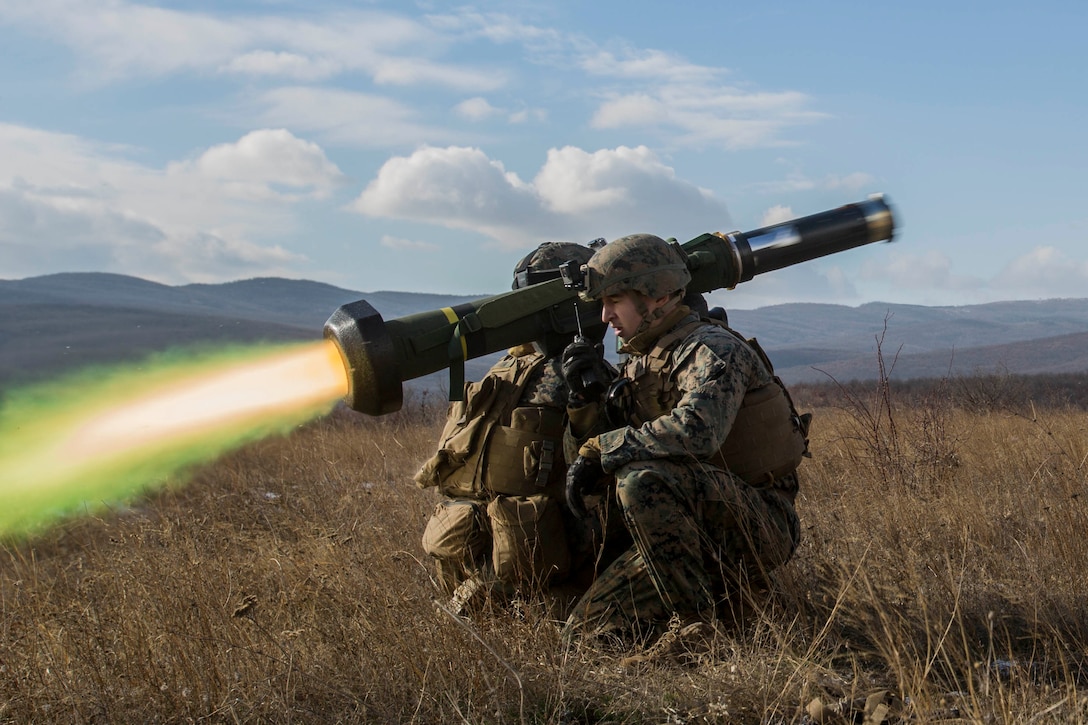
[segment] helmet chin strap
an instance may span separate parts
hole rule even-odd
[[[670,294],[665,302],[652,310],[648,309],[650,298],[641,293],[635,293],[635,306],[641,317],[641,322],[632,337],[644,333],[658,321],[670,313],[679,303],[684,294],[684,290],[679,290]]]

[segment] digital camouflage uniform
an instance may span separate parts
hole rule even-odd
[[[751,483],[727,469],[720,452],[732,433],[746,396],[778,384],[757,349],[721,324],[695,315],[682,304],[663,317],[658,326],[634,336],[621,350],[629,355],[621,367],[621,379],[640,383],[624,412],[627,425],[607,431],[602,404],[591,404],[593,411],[571,409],[571,419],[586,427],[579,431],[572,423],[567,442],[568,453],[596,432],[602,470],[615,476],[615,494],[634,544],[602,573],[573,609],[564,633],[630,633],[662,625],[675,613],[684,619],[709,619],[734,613],[721,611],[736,604],[738,593],[762,586],[766,572],[788,561],[800,539],[800,525],[793,505],[798,487],[795,462],[777,466],[777,475],[756,475]],[[654,346],[667,340],[667,350]]]

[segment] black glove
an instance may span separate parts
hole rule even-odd
[[[582,404],[598,399],[615,375],[603,358],[603,345],[592,343],[584,338],[578,337],[564,349],[561,361],[561,370],[570,391],[571,403]]]
[[[592,495],[604,492],[606,476],[599,458],[579,455],[567,470],[565,495],[568,508],[578,519],[585,519],[588,515],[584,499],[586,495]]]

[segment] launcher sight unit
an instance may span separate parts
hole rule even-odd
[[[574,336],[581,327],[600,323],[600,304],[579,299],[581,269],[568,264],[557,270],[535,274],[532,285],[460,305],[411,315],[387,321],[364,299],[339,307],[324,325],[324,336],[337,344],[349,377],[349,391],[344,401],[356,411],[376,416],[398,411],[403,403],[402,383],[449,367],[451,399],[462,395],[465,361],[554,335]],[[892,240],[896,226],[893,212],[883,195],[872,195],[866,200],[747,232],[705,233],[681,245],[693,278],[687,290],[703,293],[732,288],[759,275],[871,243]]]

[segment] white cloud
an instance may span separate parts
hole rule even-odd
[[[1088,258],[1077,259],[1053,246],[1039,246],[1013,260],[996,272],[979,273],[980,261],[967,255],[955,261],[942,251],[932,249],[918,253],[903,252],[896,242],[890,252],[866,258],[861,264],[857,278],[858,284],[882,291],[877,294],[895,299],[908,299],[920,304],[973,304],[1012,299],[1042,299],[1062,297],[1083,297],[1088,283]]]
[[[373,67],[372,74],[376,83],[386,85],[428,85],[461,90],[492,90],[503,87],[507,82],[506,74],[500,70],[484,71],[458,67],[452,64],[438,63],[419,58],[385,58]]]
[[[585,43],[578,37],[555,30],[528,24],[502,13],[480,13],[466,6],[453,14],[435,14],[427,16],[426,21],[430,27],[444,34],[456,35],[469,40],[483,38],[497,44],[520,43],[532,52],[537,59],[568,53],[570,48]]]
[[[316,132],[330,142],[370,148],[381,148],[392,146],[417,145],[422,138],[443,141],[456,141],[455,134],[420,122],[415,109],[387,98],[373,94],[329,88],[290,86],[259,93],[252,100],[262,124]]]
[[[389,235],[385,235],[380,239],[380,243],[383,247],[408,252],[429,251],[436,251],[440,249],[440,245],[430,242],[405,239]]]
[[[712,145],[732,149],[787,145],[781,134],[789,127],[810,123],[826,118],[826,114],[807,109],[813,100],[805,94],[794,91],[767,92],[722,85],[717,78],[728,73],[728,69],[694,65],[673,54],[650,49],[627,51],[623,57],[599,50],[585,55],[580,63],[587,72],[613,82],[613,86],[600,89],[601,102],[590,120],[592,127],[603,129],[636,128],[676,134],[675,143],[694,146]]]
[[[823,269],[815,265],[800,264],[755,277],[731,290],[718,290],[706,295],[709,306],[721,306],[727,309],[754,309],[771,305],[793,302],[829,302],[842,303],[857,300],[857,292],[848,275],[843,274],[841,269],[834,267]]]
[[[225,192],[239,198],[257,200],[295,200],[306,196],[316,198],[327,197],[334,188],[346,179],[335,164],[331,163],[317,144],[299,139],[284,129],[263,129],[248,134],[235,143],[221,144],[207,150],[193,161],[172,163],[167,168],[167,175],[195,174],[221,183]],[[296,189],[298,193],[278,192],[277,187]]]
[[[791,220],[797,217],[789,206],[777,205],[766,210],[762,217],[760,225],[762,227],[769,226]]]
[[[982,282],[978,279],[956,278],[953,274],[951,260],[947,255],[937,250],[929,250],[921,254],[905,253],[894,249],[889,254],[866,258],[860,267],[860,276],[865,280],[882,282],[896,289],[924,289],[950,287],[965,289],[976,287]]]
[[[1056,247],[1047,245],[1036,247],[1025,254],[1016,258],[997,274],[992,282],[992,289],[1002,291],[999,299],[1024,298],[1083,297],[1088,286],[1088,258],[1075,259]]]
[[[421,22],[402,16],[367,10],[308,15],[304,17],[203,14],[120,1],[106,3],[89,0],[39,0],[32,4],[10,2],[0,3],[0,22],[23,26],[71,47],[79,56],[78,72],[89,81],[100,83],[131,77],[152,77],[185,72],[208,73],[220,72],[314,80],[348,72],[365,74],[381,85],[437,85],[464,90],[491,90],[504,84],[507,79],[501,69],[477,69],[430,57],[444,52],[447,41]]]
[[[535,191],[515,174],[506,171],[501,162],[491,160],[480,149],[460,147],[438,148],[425,146],[408,157],[395,157],[385,162],[374,179],[351,206],[354,210],[370,216],[422,221],[448,227],[479,231],[498,240],[507,240],[514,246],[523,246],[526,242],[523,230],[539,224],[542,216]],[[510,240],[506,235],[511,232],[517,235],[517,240]]]
[[[259,76],[275,76],[303,80],[314,81],[329,77],[342,70],[343,65],[335,60],[327,58],[315,58],[291,52],[256,50],[233,57],[219,68],[223,73]]]
[[[0,206],[0,267],[6,275],[26,276],[56,271],[113,271],[165,282],[218,281],[265,274],[286,274],[306,258],[267,241],[291,229],[295,223],[289,202],[304,195],[323,195],[343,178],[318,147],[280,131],[257,131],[232,144],[218,145],[191,161],[175,162],[162,169],[143,166],[125,158],[133,150],[98,144],[77,137],[0,124]],[[279,184],[292,188],[291,192],[278,191]]]
[[[549,149],[546,163],[533,181],[548,209],[561,214],[578,214],[602,211],[612,214],[634,215],[653,197],[660,193],[655,206],[674,202],[689,208],[712,203],[710,194],[676,178],[674,170],[659,161],[655,154],[643,145],[636,148],[621,147],[589,153],[572,145],[559,149]]]
[[[720,75],[727,73],[727,69],[710,67],[693,64],[676,55],[653,49],[627,51],[626,57],[619,58],[612,52],[601,50],[585,55],[580,61],[581,66],[588,72],[595,75],[619,78],[643,80],[647,79],[690,84],[694,82],[708,82]]]
[[[545,109],[535,108],[524,108],[517,111],[511,112],[508,117],[508,121],[512,124],[518,124],[525,123],[529,121],[544,122],[548,120],[548,114]]]
[[[396,157],[386,162],[374,179],[352,205],[353,209],[369,216],[411,220],[476,231],[490,237],[506,249],[521,248],[545,239],[580,241],[599,236],[612,238],[638,231],[656,231],[667,236],[682,234],[686,228],[701,231],[729,224],[726,206],[708,192],[676,177],[675,172],[644,147],[603,150],[591,153],[572,147],[549,150],[547,160],[531,183],[525,182],[479,149],[459,147],[440,148],[426,147],[407,157]]]
[[[608,130],[626,128],[654,131],[672,144],[743,149],[792,144],[784,135],[788,129],[829,118],[826,113],[810,110],[814,100],[806,94],[791,90],[772,92],[751,89],[740,83],[724,85],[721,77],[731,74],[728,68],[695,64],[675,53],[649,48],[606,48],[583,36],[528,25],[506,15],[471,12],[430,17],[431,26],[445,34],[461,33],[466,38],[485,38],[496,43],[521,43],[529,62],[570,76],[578,84],[572,90],[597,104],[589,122],[593,128]]]
[[[871,191],[878,180],[872,175],[865,172],[851,172],[843,175],[829,174],[819,178],[812,178],[799,171],[791,171],[783,179],[767,182],[758,182],[752,185],[761,192],[771,194],[778,194],[817,190],[840,190],[852,193]]]
[[[493,106],[483,97],[474,97],[461,102],[454,107],[454,112],[460,116],[471,121],[480,121],[503,113],[502,110]]]
[[[18,278],[62,271],[107,271],[133,275],[164,283],[217,282],[255,275],[282,275],[305,258],[275,245],[259,245],[244,238],[193,229],[169,228],[130,212],[104,205],[70,204],[19,189],[0,189],[0,265],[5,277]]]
[[[483,97],[473,97],[457,104],[453,109],[457,115],[470,121],[478,122],[499,116],[505,116],[507,122],[513,125],[526,123],[530,121],[542,122],[547,120],[547,113],[544,109],[524,107],[512,112],[493,105]]]
[[[790,142],[781,139],[782,132],[789,127],[810,123],[825,118],[826,114],[805,110],[809,97],[796,92],[768,93],[747,93],[735,88],[691,84],[685,85],[671,85],[629,92],[608,92],[591,119],[591,126],[602,129],[632,128],[653,128],[678,134],[675,142],[691,146],[718,145],[731,150],[786,145]]]

